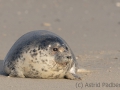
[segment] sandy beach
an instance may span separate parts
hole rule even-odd
[[[0,90],[119,90],[120,88],[120,1],[118,0],[0,0]],[[53,32],[64,38],[73,51],[77,59],[80,68],[90,71],[88,72],[80,72],[77,74],[81,76],[82,80],[55,79],[39,79],[23,78],[19,78],[7,77],[3,72],[3,61],[7,53],[11,47],[19,37],[28,32],[35,30],[48,30]]]

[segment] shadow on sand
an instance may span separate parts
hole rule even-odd
[[[6,76],[6,75],[3,70],[3,60],[0,60],[0,75]]]

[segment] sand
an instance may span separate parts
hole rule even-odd
[[[64,90],[81,90],[79,89],[88,90],[119,90],[120,88],[120,39],[120,19],[119,21],[120,15],[120,0],[0,0],[0,90]],[[91,71],[89,72],[85,72],[77,73],[81,76],[82,80],[77,80],[57,79],[41,79],[21,78],[17,78],[7,77],[2,71],[2,67],[3,61],[7,53],[16,40],[22,35],[27,32],[34,30],[45,30],[49,30],[59,35],[65,39],[72,49],[76,56],[78,62],[81,69]]]

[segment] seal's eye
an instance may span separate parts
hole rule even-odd
[[[58,51],[58,48],[53,48],[53,51]]]

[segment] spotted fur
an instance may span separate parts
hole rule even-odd
[[[44,30],[39,30],[37,31],[33,31],[26,34],[19,38],[12,47],[6,56],[5,60],[4,61],[4,71],[10,76],[14,77],[18,77],[39,78],[65,78],[63,77],[70,79],[80,79],[80,77],[76,75],[77,64],[76,61],[75,57],[70,48],[67,44],[62,38],[55,34],[51,32]]]

